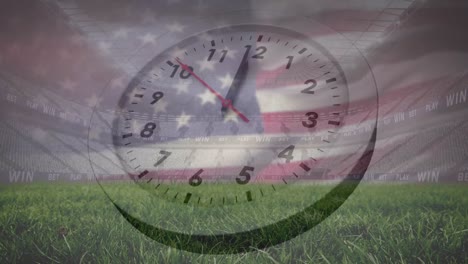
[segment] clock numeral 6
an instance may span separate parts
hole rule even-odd
[[[236,181],[237,183],[242,185],[246,184],[250,181],[251,177],[250,173],[248,172],[252,172],[254,171],[254,167],[244,166],[240,173],[238,175],[242,177],[236,177]]]
[[[148,138],[152,136],[155,128],[156,128],[156,124],[151,122],[145,125],[143,130],[141,131],[140,136],[143,138]]]
[[[197,171],[189,180],[189,184],[194,187],[199,186],[202,182],[202,177],[201,179],[200,174],[205,170],[201,169]]]
[[[307,128],[312,128],[316,126],[317,125],[317,121],[318,115],[316,112],[309,112],[305,114],[308,118],[307,117],[307,121],[302,121],[302,125]]]

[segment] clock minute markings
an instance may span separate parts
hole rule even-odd
[[[250,201],[248,202],[252,201],[252,196],[251,191],[247,191],[246,194],[247,201]]]
[[[138,177],[140,179],[147,175],[149,172],[148,170],[145,170],[139,174]]]
[[[121,138],[125,139],[133,136],[133,134],[132,133],[128,133],[121,136],[123,137]]]
[[[305,171],[307,172],[311,170],[311,168],[304,163],[300,163],[299,166],[300,167]]]
[[[184,199],[183,203],[187,204],[190,200],[192,196],[192,193],[187,193]]]

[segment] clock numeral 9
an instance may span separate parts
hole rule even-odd
[[[156,124],[151,122],[145,125],[143,130],[141,131],[140,136],[143,138],[148,138],[152,136],[155,128],[156,128]]]
[[[240,173],[238,175],[242,177],[237,177],[236,180],[237,183],[242,185],[246,184],[250,181],[251,177],[250,173],[248,172],[252,172],[254,171],[254,167],[244,166]]]
[[[153,100],[154,99],[150,104],[152,105],[159,101],[164,95],[164,93],[157,91],[159,92],[155,92],[152,96]]]
[[[202,177],[201,179],[200,174],[205,170],[201,169],[195,173],[189,180],[189,185],[193,186],[194,187],[199,186],[202,182]]]
[[[307,121],[302,121],[302,125],[307,128],[312,128],[316,126],[317,125],[317,121],[318,115],[316,112],[309,112],[305,114],[308,118],[307,117]]]

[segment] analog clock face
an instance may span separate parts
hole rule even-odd
[[[319,45],[292,31],[270,26],[243,25],[217,29],[184,40],[159,55],[149,63],[130,86],[121,101],[122,114],[117,123],[117,136],[115,143],[118,152],[135,182],[163,199],[192,206],[222,206],[259,200],[298,181],[321,179],[328,166],[328,157],[337,138],[337,133],[347,112],[348,100],[348,87],[344,74],[334,59]]]
[[[259,23],[229,25],[201,32],[166,45],[156,52],[150,48],[140,52],[140,58],[153,53],[129,83],[116,102],[117,107],[112,121],[112,154],[123,168],[117,172],[119,183],[108,184],[106,177],[97,176],[102,187],[121,213],[139,230],[161,243],[191,251],[200,252],[209,248],[216,253],[239,252],[276,244],[289,239],[311,228],[339,207],[355,188],[341,189],[342,180],[350,180],[352,175],[359,181],[367,168],[369,148],[375,135],[376,95],[373,79],[369,77],[367,65],[351,45],[332,31],[312,22],[305,24],[284,22],[281,27]],[[287,235],[272,239],[264,236],[277,231],[280,225],[290,231]],[[89,131],[103,124],[97,108]],[[318,209],[328,198],[331,202],[325,213]],[[98,158],[90,151],[90,160]],[[231,245],[233,240],[241,242],[235,246]],[[101,168],[93,165],[94,173]],[[90,139],[90,149],[95,149]]]

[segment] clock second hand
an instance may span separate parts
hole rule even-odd
[[[217,97],[221,100],[223,107],[227,107],[229,108],[239,116],[244,122],[248,123],[249,119],[232,105],[232,101],[231,100],[227,100],[209,85],[202,79],[191,70],[187,65],[183,63],[177,58],[176,59],[177,63],[180,64],[181,68],[186,71],[188,72],[195,78],[204,86]]]

